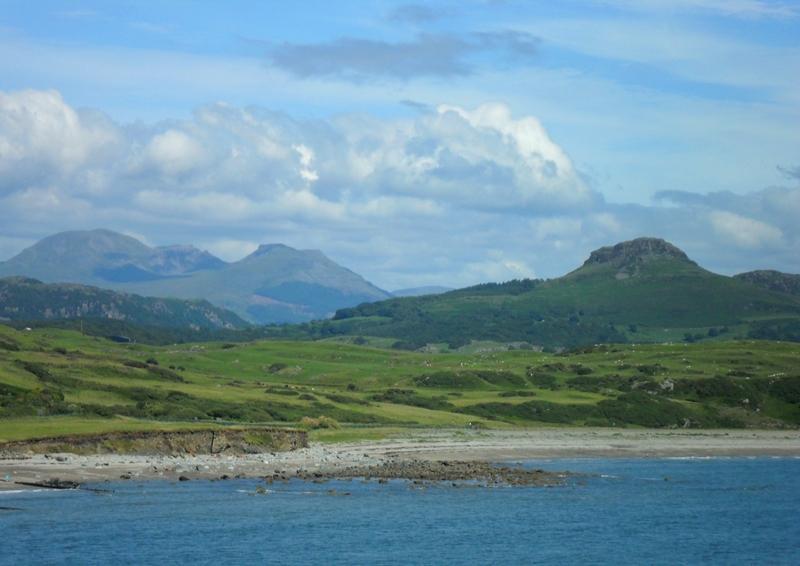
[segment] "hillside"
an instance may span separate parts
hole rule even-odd
[[[403,352],[324,341],[189,344],[164,348],[115,343],[71,332],[48,329],[18,332],[0,325],[0,441],[83,432],[174,428],[184,422],[195,428],[204,423],[298,423],[305,417],[326,417],[359,426],[352,429],[322,431],[340,438],[382,434],[403,426],[505,427],[546,423],[583,426],[714,427],[796,428],[800,423],[800,345],[763,342],[599,346],[558,354],[518,350],[491,354],[444,354]]]
[[[409,297],[440,294],[454,290],[450,287],[438,286],[424,286],[420,287],[398,289],[391,292],[392,296],[397,297]]]
[[[758,287],[741,280],[712,273],[700,267],[675,246],[658,239],[642,238],[595,250],[581,267],[562,277],[550,280],[526,280],[497,284],[486,284],[432,296],[393,299],[338,311],[335,318],[343,333],[361,335],[392,337],[404,341],[404,346],[414,348],[430,343],[449,343],[451,347],[459,347],[473,340],[522,341],[541,346],[571,346],[604,342],[690,340],[713,338],[719,335],[791,338],[800,316],[800,297]]]
[[[329,317],[338,309],[370,301],[388,298],[389,294],[371,284],[358,275],[332,261],[318,250],[297,250],[281,244],[263,245],[250,255],[237,262],[227,263],[206,252],[191,246],[169,246],[152,248],[131,237],[106,230],[66,232],[47,237],[6,262],[0,263],[0,276],[21,276],[32,277],[48,283],[76,283],[127,291],[148,296],[187,299],[204,299],[219,307],[229,309],[251,322],[264,323],[299,322]]]
[[[111,291],[89,286],[73,284],[46,284],[31,278],[11,277],[0,279],[0,318],[9,321],[56,321],[65,319],[102,320],[139,325],[194,330],[225,329],[229,330],[246,328],[248,324],[232,312],[215,307],[206,301],[189,301],[174,299],[158,299]]]
[[[800,296],[800,274],[790,274],[772,270],[757,270],[736,275],[733,277],[739,280],[744,281],[759,287],[773,291]]]

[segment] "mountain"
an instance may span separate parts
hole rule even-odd
[[[8,261],[0,263],[0,276],[18,275],[36,278],[48,282],[69,282],[100,285],[134,283],[190,273],[201,270],[215,270],[226,266],[225,262],[206,252],[190,246],[171,246],[152,248],[132,237],[107,230],[98,230],[65,232],[46,237]]]
[[[256,323],[301,322],[331,316],[337,309],[388,298],[389,294],[371,284],[358,275],[332,261],[317,250],[297,250],[281,244],[262,245],[252,254],[237,262],[227,263],[209,253],[190,246],[150,247],[132,237],[107,230],[62,232],[45,238],[6,262],[0,263],[0,276],[19,276],[32,277],[48,283],[63,282],[76,283],[127,291],[148,296],[207,300],[216,306],[232,310],[245,319]]]
[[[249,320],[261,323],[284,322],[300,322],[332,316],[338,308],[388,298],[389,294],[371,284],[358,275],[334,262],[317,250],[297,250],[281,244],[261,245],[256,251],[239,261],[227,265],[221,270],[199,272],[187,277],[144,282],[132,287],[145,294],[186,298],[203,296],[214,304],[233,310]]]
[[[391,292],[391,295],[395,297],[409,297],[441,294],[453,290],[453,288],[441,286],[424,286],[412,288],[400,289]]]
[[[762,288],[792,295],[800,296],[800,274],[790,274],[772,270],[757,270],[736,275],[733,277],[739,280],[744,281]]]
[[[800,320],[800,298],[760,287],[739,279],[715,274],[699,266],[674,245],[656,238],[641,238],[594,250],[581,267],[562,277],[550,280],[517,280],[499,284],[485,284],[431,296],[400,298],[339,310],[333,318],[343,333],[397,338],[407,347],[446,342],[459,347],[471,340],[522,341],[545,346],[572,346],[602,342],[694,340],[729,332],[729,336],[762,336],[788,324],[792,337]]]
[[[123,321],[129,324],[159,327],[202,329],[245,329],[249,325],[232,312],[215,307],[206,301],[187,301],[175,299],[158,299],[123,293],[77,284],[46,284],[34,279],[22,277],[0,278],[0,318],[13,321],[17,320],[26,321],[77,319]]]

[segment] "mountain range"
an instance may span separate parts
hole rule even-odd
[[[0,285],[0,317],[18,320],[90,319],[127,321],[151,327],[198,328],[238,332],[250,322],[261,323],[318,321],[309,325],[246,329],[248,337],[321,338],[342,335],[391,339],[399,347],[414,349],[435,343],[457,348],[477,340],[559,347],[606,342],[653,342],[729,338],[762,338],[800,341],[800,276],[765,270],[728,277],[705,270],[674,245],[656,238],[641,238],[594,250],[580,267],[559,278],[488,283],[457,290],[429,287],[395,291],[408,296],[394,297],[314,250],[297,250],[281,244],[263,245],[240,261],[228,263],[192,246],[150,247],[131,237],[105,230],[63,233],[48,237],[0,265],[0,276],[14,275]],[[115,294],[100,287],[123,292]],[[165,300],[143,297],[171,297]]]
[[[517,280],[499,284],[489,283],[436,295],[391,299],[339,310],[333,319],[340,333],[352,335],[391,337],[400,340],[406,348],[416,348],[433,343],[446,343],[458,348],[472,340],[519,341],[546,346],[572,346],[605,342],[694,340],[725,336],[733,338],[757,337],[800,340],[800,297],[794,276],[777,272],[752,272],[732,277],[715,274],[699,266],[677,247],[660,239],[641,238],[594,250],[583,265],[562,277],[549,280]]]
[[[151,247],[132,237],[107,230],[61,232],[45,238],[0,265],[0,276],[25,276],[49,283],[74,283],[125,291],[145,296],[208,300],[215,306],[231,310],[252,323],[300,322],[329,317],[338,309],[392,296],[353,272],[337,264],[317,250],[299,250],[280,244],[263,245],[242,260],[229,263],[192,246]]]

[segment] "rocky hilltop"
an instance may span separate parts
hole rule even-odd
[[[644,237],[619,243],[613,246],[606,246],[593,251],[583,265],[588,266],[599,264],[611,264],[615,266],[624,266],[649,261],[655,259],[673,259],[694,264],[681,249],[662,239]]]
[[[800,274],[790,274],[772,270],[757,270],[740,274],[734,276],[736,279],[750,283],[759,287],[773,291],[800,296]]]

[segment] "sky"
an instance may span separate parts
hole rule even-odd
[[[317,249],[385,289],[430,285],[459,286],[524,277],[556,277],[579,266],[593,249],[643,235],[668,239],[710,270],[727,275],[762,267],[800,273],[800,2],[775,0],[627,0],[376,2],[65,2],[0,1],[0,260],[9,258],[41,238],[57,231],[107,228],[133,235],[152,245],[193,244],[233,262],[263,243],[281,242],[300,249]]]

